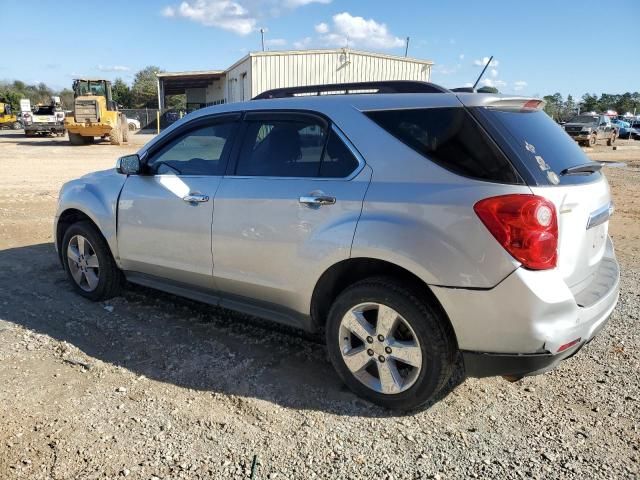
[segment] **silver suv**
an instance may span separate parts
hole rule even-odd
[[[603,328],[618,299],[619,269],[608,233],[608,220],[613,210],[609,188],[599,163],[589,161],[578,146],[541,109],[541,100],[490,94],[454,92],[430,83],[383,83],[286,89],[267,92],[258,99],[197,110],[163,132],[136,154],[120,158],[115,169],[94,173],[68,183],[61,189],[55,223],[55,243],[61,261],[76,292],[94,301],[116,296],[124,280],[313,331],[325,331],[329,357],[342,380],[357,394],[384,407],[409,409],[428,401],[446,384],[461,353],[467,376],[479,377],[501,375],[514,379],[548,370],[583,347]]]

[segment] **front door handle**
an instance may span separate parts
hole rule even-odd
[[[298,201],[303,204],[311,206],[327,205],[336,204],[336,198],[331,196],[321,195],[313,196],[301,196]]]
[[[182,200],[188,203],[198,203],[207,202],[209,201],[209,197],[208,195],[200,194],[192,194],[185,195]]]

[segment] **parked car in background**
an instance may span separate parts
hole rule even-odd
[[[574,117],[567,122],[564,126],[565,131],[576,141],[580,144],[586,146],[592,146],[596,145],[598,141],[606,141],[606,145],[612,146],[617,137],[617,129],[612,123],[610,117],[604,115],[582,114]]]
[[[505,375],[513,379],[544,372],[579,351],[603,329],[618,299],[619,269],[608,232],[609,218],[613,211],[608,183],[598,162],[592,162],[542,109],[544,101],[496,94],[455,93],[433,84],[417,82],[381,82],[282,89],[263,93],[259,99],[204,108],[189,115],[154,138],[137,153],[120,158],[116,168],[84,176],[62,186],[54,226],[54,242],[63,267],[75,291],[97,302],[118,294],[124,280],[324,334],[329,357],[341,379],[359,396],[388,408],[411,409],[429,401],[450,379],[460,352],[468,377]],[[339,94],[335,92],[367,91],[363,94]]]
[[[53,96],[49,105],[38,105],[31,107],[29,100],[25,99],[21,100],[21,118],[26,136],[33,136],[39,134],[51,134],[61,136],[65,135],[66,131],[64,122],[65,116],[59,97]]]
[[[611,119],[612,124],[618,128],[618,138],[625,139],[629,138],[631,129],[631,125],[629,122],[619,119]]]
[[[635,140],[640,140],[640,120],[635,120],[631,122],[630,131],[630,138],[634,139]]]
[[[139,120],[127,117],[128,130],[133,131],[140,130],[141,126],[141,125]]]

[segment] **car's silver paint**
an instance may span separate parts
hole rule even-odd
[[[57,238],[57,226],[60,215],[65,211],[71,209],[77,210],[87,215],[97,226],[105,238],[117,263],[119,262],[118,244],[116,234],[117,203],[120,191],[126,180],[126,176],[118,174],[115,169],[95,172],[64,184],[59,194],[58,206],[54,222],[54,236],[56,248],[61,239]]]
[[[583,341],[588,341],[606,321],[617,302],[619,289],[619,269],[614,255],[612,243],[607,240],[606,257],[612,265],[613,275],[597,301],[586,307],[579,307],[573,294],[558,270],[533,271],[520,268],[493,289],[485,290],[473,290],[431,287],[452,322],[460,349],[473,351],[520,354],[550,352],[555,354],[560,346],[579,338]]]
[[[211,229],[214,207],[214,197],[222,178],[218,176],[178,176],[174,174],[156,175],[133,175],[128,178],[120,194],[118,221],[118,238],[121,268],[203,287],[213,288],[213,260],[211,246]],[[208,197],[209,201],[189,202],[188,196],[201,195]]]
[[[240,178],[228,177],[214,179],[216,186],[188,185],[212,199],[196,206],[200,213],[212,206],[212,265],[206,248],[194,253],[187,230],[177,232],[184,227],[186,203],[176,197],[175,209],[149,208],[135,213],[128,201],[143,202],[143,197],[157,191],[159,178],[129,177],[120,208],[132,238],[116,242],[116,205],[125,177],[112,171],[70,182],[61,191],[58,215],[69,207],[84,211],[105,235],[118,264],[171,278],[216,303],[275,318],[280,308],[288,322],[308,328],[312,291],[323,272],[342,259],[358,257],[378,258],[405,268],[429,284],[451,320],[460,349],[508,353],[554,352],[558,346],[579,336],[586,341],[601,327],[618,299],[618,270],[612,248],[601,243],[606,234],[606,222],[586,232],[588,217],[611,200],[605,179],[586,186],[546,188],[495,184],[460,177],[428,161],[373,124],[362,112],[380,109],[426,108],[440,106],[487,106],[509,96],[449,93],[339,96],[332,98],[313,97],[245,102],[201,109],[175,123],[139,151],[141,157],[185,122],[208,115],[244,110],[307,109],[329,116],[365,164],[347,180]],[[493,238],[472,211],[475,201],[494,195],[532,192],[549,198],[557,207],[560,219],[560,259],[559,268],[540,272],[523,269]],[[576,299],[590,288],[586,286],[601,258],[610,263],[615,281],[589,307],[579,307]],[[167,250],[160,251],[161,262],[136,250],[155,230],[165,236]],[[299,203],[299,197],[321,192],[336,197],[336,204],[311,207]],[[197,227],[198,245],[206,244],[206,228]],[[144,283],[145,273],[127,272],[131,279]],[[214,270],[210,281],[206,278],[209,267]],[[172,265],[167,259],[184,256]],[[151,284],[162,286],[156,275]],[[183,285],[175,291],[189,291]]]
[[[371,169],[364,166],[354,179],[277,178],[273,177],[224,177],[216,194],[213,224],[213,255],[215,288],[221,291],[279,305],[309,315],[312,292],[321,274],[334,264],[349,258],[351,246],[357,222],[361,212],[363,199],[371,177]],[[299,202],[300,197],[314,194],[336,197],[335,205],[309,206]]]

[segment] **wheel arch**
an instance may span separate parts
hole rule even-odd
[[[74,224],[80,222],[85,221],[90,223],[94,226],[106,243],[113,258],[116,259],[112,246],[105,235],[98,221],[93,217],[84,211],[77,208],[68,208],[62,211],[57,219],[55,227],[55,245],[60,261],[63,261],[62,252],[62,243],[66,230]]]
[[[402,267],[387,261],[373,258],[359,257],[346,259],[337,263],[325,270],[316,283],[311,298],[310,312],[313,324],[317,328],[324,328],[329,310],[336,297],[347,287],[363,279],[376,276],[383,276],[391,278],[397,281],[403,286],[408,288],[420,298],[425,300],[441,314],[441,318],[445,320],[446,327],[457,347],[457,341],[454,329],[446,312],[428,285],[415,274]]]

